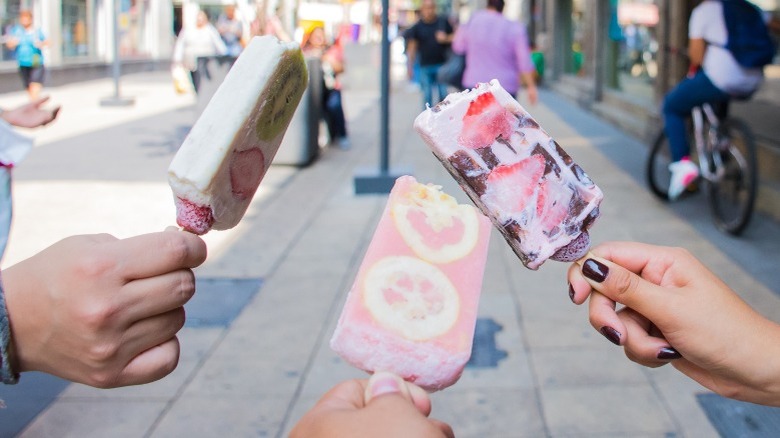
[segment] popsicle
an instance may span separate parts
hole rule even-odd
[[[602,191],[559,145],[539,125],[517,101],[501,87],[496,79],[488,83],[479,84],[474,89],[451,94],[436,106],[428,108],[415,119],[414,126],[436,156],[483,213],[488,216],[527,268],[537,270],[546,260],[573,261],[585,255],[590,245],[589,229],[599,215],[599,206],[603,198]]]
[[[457,381],[470,357],[491,227],[490,221],[471,205],[460,204],[452,197],[442,192],[439,186],[418,183],[413,177],[406,175],[397,179],[348,296],[330,344],[332,349],[349,363],[368,372],[390,371],[430,391],[443,389]]]
[[[211,229],[222,230],[234,227],[244,215],[263,177],[270,166],[308,82],[308,72],[299,45],[294,42],[284,43],[272,36],[254,37],[236,61],[192,128],[171,163],[168,172],[169,183],[173,191],[177,214],[177,222],[183,229],[203,235]]]

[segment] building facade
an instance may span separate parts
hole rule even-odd
[[[687,49],[688,19],[698,0],[525,0],[524,13],[536,49],[544,53],[545,65],[544,84],[646,142],[652,139],[661,127],[660,110],[664,96],[686,73],[688,64],[684,54]],[[780,219],[780,128],[771,116],[780,112],[780,55],[765,69],[766,82],[750,101],[731,104],[731,114],[748,122],[759,143],[759,188],[758,209]],[[780,6],[777,0],[754,0],[767,13],[779,14]]]

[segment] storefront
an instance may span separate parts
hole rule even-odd
[[[684,77],[687,70],[688,21],[692,10],[698,2],[694,0],[530,0],[530,8],[527,12],[533,40],[545,57],[545,84],[643,141],[649,142],[661,126],[660,110],[665,94]],[[765,67],[765,83],[749,102],[734,102],[730,113],[747,122],[753,131],[759,147],[760,179],[758,208],[780,219],[780,161],[780,130],[767,115],[776,113],[780,108],[780,67],[777,56],[775,64]],[[780,14],[780,0],[753,0],[766,12]]]
[[[47,66],[52,67],[85,64],[98,64],[111,62],[113,55],[113,14],[117,12],[120,56],[123,60],[157,60],[170,58],[173,41],[173,13],[172,0],[0,0],[0,17],[4,36],[17,22],[19,11],[25,9],[33,12],[34,26],[41,29],[49,41],[49,45],[44,54]],[[14,66],[13,52],[4,47],[2,53],[2,66]]]

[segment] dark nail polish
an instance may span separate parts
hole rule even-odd
[[[682,355],[678,351],[671,347],[664,347],[658,352],[657,358],[663,360],[669,360],[678,359],[682,357]]]
[[[605,326],[600,329],[600,333],[605,337],[611,342],[616,345],[620,345],[620,340],[621,334],[610,326]]]
[[[606,278],[609,271],[608,267],[601,263],[593,259],[588,258],[584,263],[582,267],[582,273],[588,278],[599,283],[603,282]]]
[[[575,292],[571,284],[569,284],[569,296],[572,302],[574,302],[574,298]]]

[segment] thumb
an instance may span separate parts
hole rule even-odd
[[[665,289],[642,278],[633,272],[613,262],[596,256],[592,253],[588,253],[585,257],[576,262],[580,266],[582,274],[592,288],[610,299],[633,309],[651,320],[663,316],[665,312],[662,308],[665,301]]]
[[[382,371],[377,371],[372,375],[367,384],[364,396],[364,401],[367,406],[374,398],[389,394],[396,394],[401,396],[413,404],[424,415],[429,415],[431,410],[431,403],[427,393],[421,388],[413,384],[405,382],[402,378],[393,373]]]

